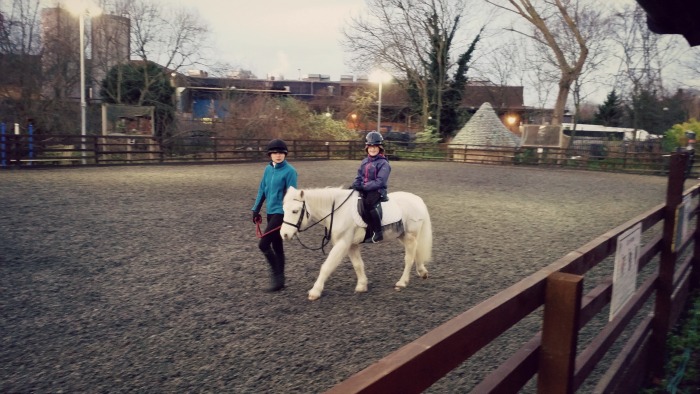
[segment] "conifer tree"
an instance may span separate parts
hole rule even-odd
[[[594,118],[595,123],[605,126],[612,127],[620,127],[623,111],[622,104],[620,99],[617,95],[614,89],[607,95],[605,102],[599,106]]]

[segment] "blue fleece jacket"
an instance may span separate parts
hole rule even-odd
[[[285,160],[277,165],[271,162],[266,166],[260,183],[256,200],[252,208],[253,212],[260,212],[263,202],[266,202],[266,214],[284,214],[283,207],[283,199],[287,189],[291,186],[297,187],[297,173],[295,168]]]

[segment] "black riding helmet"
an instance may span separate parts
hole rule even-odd
[[[367,147],[372,145],[377,146],[380,148],[380,152],[384,152],[383,143],[384,138],[383,137],[380,133],[376,131],[372,131],[367,134],[365,140],[366,138],[365,146],[366,144],[366,149],[367,151]]]
[[[279,139],[273,139],[268,143],[267,148],[267,154],[269,155],[272,153],[281,153],[288,154],[288,149],[286,144],[283,140]]]

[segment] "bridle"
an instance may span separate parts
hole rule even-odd
[[[293,227],[297,228],[298,232],[305,231],[311,227],[316,224],[318,224],[318,222],[313,224],[313,225],[306,228],[306,229],[302,230],[301,227],[305,215],[307,219],[311,216],[310,215],[306,209],[306,202],[304,201],[300,201],[302,202],[302,206],[297,223],[295,224],[288,222],[283,220],[283,224],[287,224]]]
[[[295,235],[300,244],[306,249],[313,250],[321,250],[325,256],[325,247],[331,238],[334,216],[335,211],[343,206],[350,198],[354,194],[354,189],[336,209],[334,200],[331,208],[331,212],[327,215],[303,229],[301,227],[305,216],[308,220],[311,216],[306,208],[306,200],[301,201],[302,207],[296,224],[285,221],[282,223],[297,228],[297,233]],[[305,246],[297,234],[306,231],[328,218],[329,216],[331,219],[329,227],[324,228],[324,236],[321,242],[321,246],[318,248],[312,248]]]

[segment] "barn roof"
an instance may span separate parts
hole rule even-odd
[[[450,143],[450,145],[476,145],[487,146],[510,147],[518,147],[522,144],[520,138],[509,131],[503,124],[489,102],[484,102],[472,117],[455,136]]]

